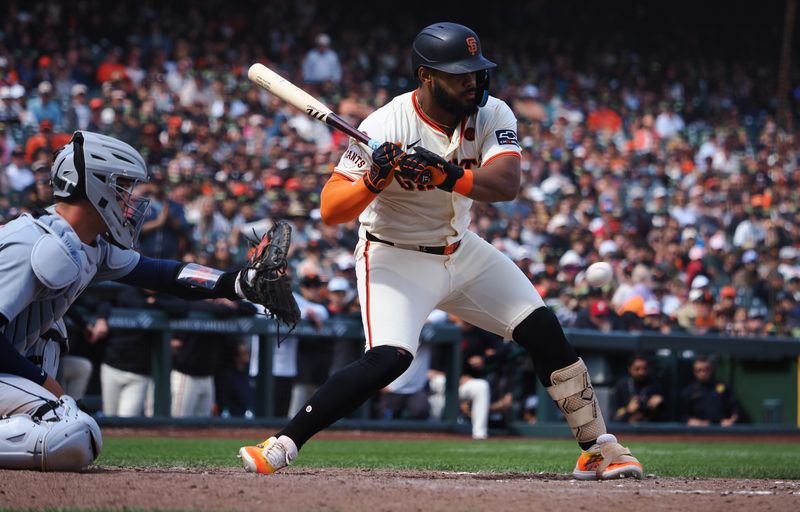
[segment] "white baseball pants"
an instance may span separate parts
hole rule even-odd
[[[491,399],[489,382],[483,379],[472,378],[459,385],[458,392],[459,400],[470,402],[470,415],[473,439],[486,439],[488,435],[488,422]],[[429,399],[433,417],[441,418],[445,402],[445,389],[446,379],[445,375],[435,375],[429,382],[429,387],[432,393]]]
[[[173,369],[170,376],[171,396],[171,417],[211,417],[213,406],[215,399],[214,376],[192,376]]]
[[[457,251],[449,256],[424,253],[361,239],[356,249],[356,270],[367,349],[382,345],[398,346],[416,354],[422,327],[431,311],[437,308],[456,315],[467,322],[508,339],[512,338],[514,328],[534,310],[545,305],[533,285],[511,259],[469,230],[464,236]]]
[[[149,408],[147,404],[152,402],[151,396],[153,391],[152,379],[148,376],[126,371],[120,370],[106,364],[101,364],[101,379],[103,410],[104,415],[108,416],[131,417],[144,415]]]

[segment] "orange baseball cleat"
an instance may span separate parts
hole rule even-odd
[[[282,436],[279,438],[271,437],[262,443],[255,446],[247,446],[240,448],[238,456],[242,459],[243,465],[246,471],[261,474],[271,474],[289,465],[296,457],[298,451],[294,442],[286,436]]]
[[[632,456],[630,450],[618,443],[616,437],[611,434],[602,434],[592,447],[580,454],[572,475],[578,480],[606,480],[631,477],[638,479],[643,479],[643,466],[636,458]]]

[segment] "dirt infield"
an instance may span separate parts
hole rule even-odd
[[[23,471],[0,471],[0,508],[47,508],[229,510],[332,511],[502,511],[506,510],[595,511],[646,510],[650,512],[696,510],[729,510],[738,508],[762,511],[800,510],[800,481],[663,478],[647,478],[641,481],[578,482],[565,475],[506,473],[460,473],[429,471],[288,468],[281,473],[267,477],[248,474],[239,469],[127,468],[100,466],[81,474],[47,474]],[[211,431],[176,429],[142,430],[107,429],[106,435],[164,435],[173,437],[212,435]],[[319,437],[420,438],[420,434],[399,434],[329,431]],[[253,430],[225,431],[226,437],[257,438],[261,434]]]
[[[194,509],[198,510],[363,511],[504,511],[508,510],[593,511],[647,510],[651,512],[697,510],[735,510],[782,511],[800,509],[800,482],[747,480],[649,478],[642,481],[579,482],[562,475],[497,474],[341,469],[312,469],[290,468],[269,477],[252,475],[236,469],[195,470],[177,469],[140,469],[101,467],[82,474],[46,474],[22,471],[0,471],[0,507],[36,509],[67,507],[114,509]]]

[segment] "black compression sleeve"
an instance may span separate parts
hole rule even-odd
[[[353,411],[371,396],[400,376],[411,364],[413,357],[410,353],[403,349],[387,345],[382,345],[369,350],[358,360],[346,366],[331,376],[318,390],[277,436],[286,435],[292,439],[299,448],[316,433]]]
[[[20,376],[34,382],[39,385],[43,384],[47,377],[46,373],[27,359],[14,348],[10,340],[6,337],[4,332],[0,332],[0,373],[6,373]],[[2,315],[0,315],[0,327],[5,326],[9,321]]]
[[[153,259],[142,255],[137,264],[127,275],[117,279],[118,282],[140,288],[162,291],[169,293],[174,294],[173,288],[176,288],[175,277],[182,264],[181,262],[174,260]]]
[[[177,260],[155,259],[141,255],[138,263],[129,274],[117,279],[118,282],[136,287],[155,290],[171,294],[184,299],[197,300],[211,298],[228,298],[234,300],[240,299],[235,291],[234,285],[237,272],[226,272],[219,277],[214,288],[210,289],[198,286],[191,286],[177,281],[178,275],[185,264]]]

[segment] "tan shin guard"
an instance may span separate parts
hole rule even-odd
[[[567,367],[554,371],[551,375],[551,386],[546,388],[549,394],[563,414],[573,433],[578,442],[591,442],[607,432],[605,423],[591,384],[587,368],[580,357],[577,362]]]

